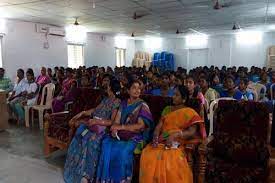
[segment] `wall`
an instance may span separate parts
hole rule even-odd
[[[89,33],[87,39],[87,43],[85,49],[85,65],[88,66],[95,66],[93,65],[102,66],[108,66],[115,67],[116,65],[115,44],[114,37],[112,36],[104,36],[104,39],[102,39],[102,35],[98,34],[93,34]],[[135,52],[135,41],[133,40],[127,40],[126,45],[126,66],[130,66],[132,64],[132,60]]]
[[[214,65],[220,67],[224,65],[229,66],[244,66],[251,67],[252,65],[261,67],[266,66],[267,59],[266,52],[269,46],[275,45],[275,33],[264,33],[263,36],[262,42],[254,45],[248,45],[240,44],[236,42],[235,35],[227,35],[213,36],[209,37],[208,42],[207,48],[209,51],[207,60],[208,60],[207,66]],[[136,40],[136,51],[147,51],[152,54],[156,52],[160,52],[164,50],[175,54],[175,62],[176,67],[181,66],[190,69],[189,66],[193,64],[190,63],[189,55],[190,51],[186,47],[184,38],[172,39],[163,39],[161,48],[157,49],[149,49],[145,47],[144,41]],[[204,50],[200,48],[203,53]]]
[[[16,77],[16,70],[21,67],[25,70],[28,68],[33,68],[35,72],[35,75],[38,75],[42,66],[48,67],[61,66],[67,67],[67,44],[64,37],[54,36],[48,36],[49,45],[49,49],[44,49],[45,35],[41,33],[37,33],[35,30],[35,23],[19,21],[9,20],[6,24],[5,34],[2,41],[3,45],[2,52],[3,50],[3,66],[6,70],[6,74],[15,81]],[[96,34],[88,33],[86,45],[84,49],[84,58],[86,66],[98,65],[99,66],[110,66],[114,67],[116,63],[114,37],[110,36],[105,36],[105,41],[102,41],[102,35]],[[126,61],[126,65],[130,67],[135,51],[135,40],[127,40]]]
[[[49,49],[44,49],[43,44],[46,40],[44,35],[36,32],[34,23],[17,21],[7,21],[6,26],[6,34],[3,38],[3,66],[6,70],[7,75],[14,80],[16,75],[17,68],[22,68],[26,70],[28,68],[33,68],[37,75],[41,66],[51,67],[58,66],[63,66],[67,64],[67,50],[66,43],[63,37],[51,36],[48,37],[49,45]]]

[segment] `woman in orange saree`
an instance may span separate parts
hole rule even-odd
[[[140,167],[140,177],[139,179],[140,183],[193,183],[193,178],[192,171],[189,166],[187,160],[184,150],[184,144],[197,143],[203,140],[206,136],[204,122],[197,112],[190,108],[184,105],[188,98],[188,90],[182,86],[178,86],[175,90],[175,94],[173,97],[174,106],[169,106],[164,109],[162,113],[162,117],[154,132],[154,139],[152,144],[148,144],[142,152]]]

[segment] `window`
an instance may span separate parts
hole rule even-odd
[[[2,48],[2,38],[0,35],[0,68],[4,67],[3,66],[3,61]]]
[[[116,48],[116,66],[119,67],[125,66],[126,49]]]
[[[83,66],[84,64],[84,47],[83,45],[79,45],[69,44],[68,47],[68,66],[72,68],[78,68],[79,66]]]

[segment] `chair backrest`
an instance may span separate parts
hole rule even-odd
[[[79,88],[79,92],[80,92],[76,100],[73,104],[71,113],[73,114],[71,115],[75,115],[82,111],[87,110],[88,110],[95,107],[100,103],[103,96],[103,92],[101,90],[90,88]]]
[[[157,124],[161,116],[162,111],[163,111],[166,106],[172,105],[172,98],[170,97],[155,96],[151,95],[142,95],[141,97],[148,105],[152,114],[155,124],[156,122]]]
[[[273,83],[270,87],[270,94],[271,100],[274,100],[273,91],[274,88],[275,90],[275,83]]]
[[[39,105],[39,101],[40,103],[39,99],[41,91],[42,88],[40,84],[36,83],[37,85],[37,89],[35,93],[36,95],[36,100],[35,104],[38,105]]]
[[[160,57],[160,53],[154,53],[153,60],[158,60]]]
[[[255,83],[254,86],[256,90],[258,96],[258,100],[260,100],[264,99],[264,98],[266,95],[266,90],[267,92],[266,86],[260,83]]]
[[[164,51],[162,52],[161,53],[161,58],[162,60],[166,60],[167,58],[168,53]]]
[[[213,133],[214,137],[213,148],[216,155],[233,162],[238,163],[248,163],[254,165],[259,165],[263,166],[267,165],[269,158],[268,145],[269,117],[269,112],[267,107],[265,103],[260,102],[246,101],[231,101],[221,100],[218,102],[217,117],[217,121],[214,125],[214,131]]]
[[[209,107],[209,116],[210,124],[210,128],[208,136],[212,135],[213,134],[214,124],[214,113],[215,111],[218,107],[218,102],[222,100],[232,100],[234,101],[235,99],[227,97],[222,97],[224,98],[219,98],[211,102],[210,106]]]
[[[52,83],[48,83],[50,84],[46,84],[43,88],[42,93],[41,100],[39,105],[51,106],[54,95],[55,87],[56,86]]]

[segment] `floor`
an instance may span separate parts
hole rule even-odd
[[[0,132],[0,183],[63,183],[62,168],[64,164],[65,158],[65,152],[59,152],[50,157],[52,158],[45,159],[43,155],[43,135],[42,131],[38,130],[38,127],[33,129],[29,129],[15,125],[11,125],[9,129],[3,132]]]
[[[0,132],[0,183],[64,183],[62,176],[62,169],[64,165],[65,157],[65,152],[58,152],[54,154],[49,158],[44,158],[43,153],[43,135],[42,131],[38,130],[38,127],[30,128],[26,128],[22,126],[11,125],[9,129],[3,132]],[[271,170],[270,183],[275,183],[275,147],[272,152],[271,165]]]

